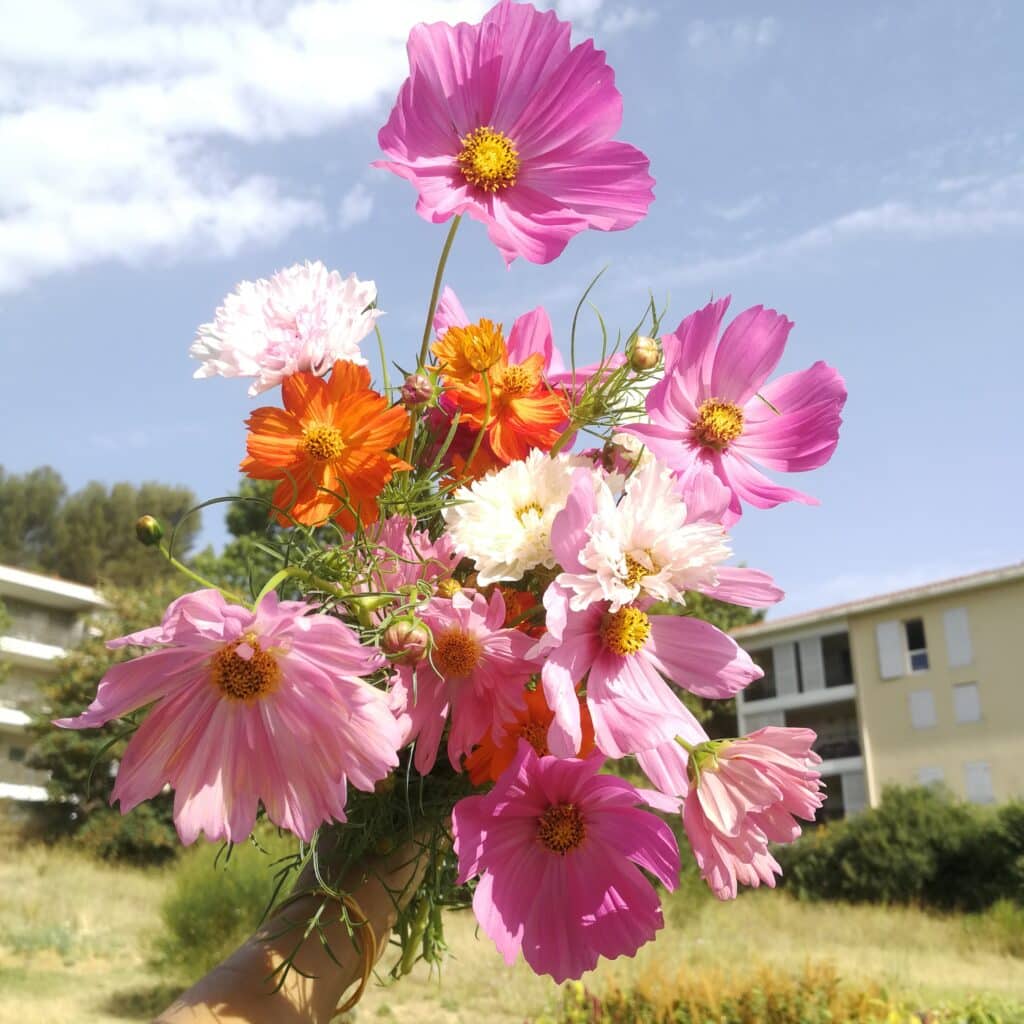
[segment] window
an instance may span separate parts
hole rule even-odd
[[[944,784],[945,779],[943,768],[936,766],[925,766],[917,770],[917,778],[920,785],[925,786],[938,786]]]
[[[760,679],[753,681],[743,692],[743,703],[776,697],[776,691],[773,652],[770,648],[751,652],[751,658],[764,672],[764,676]]]
[[[929,667],[929,662],[923,620],[918,618],[903,622],[904,628],[908,661],[910,672],[926,671]]]
[[[992,786],[990,765],[986,762],[967,762],[964,766],[964,770],[967,799],[975,803],[989,803],[994,802],[994,794]]]
[[[897,678],[906,674],[903,641],[900,631],[900,624],[896,621],[888,621],[877,624],[876,629],[876,637],[879,660],[879,670],[880,676],[883,680]]]
[[[977,683],[965,683],[953,686],[953,698],[955,719],[957,723],[966,723],[981,721],[980,697]]]
[[[966,607],[959,607],[947,610],[944,614],[944,629],[946,641],[949,667],[962,667],[970,665],[973,660],[973,654]]]
[[[825,686],[830,687],[849,685],[853,683],[852,663],[849,644],[849,637],[847,633],[838,633],[825,636],[821,641],[822,656],[824,664]]]
[[[911,722],[915,729],[921,729],[933,727],[937,724],[937,719],[934,698],[931,690],[920,690],[909,693],[909,702]]]
[[[26,748],[15,746],[8,747],[8,759],[12,762],[20,763],[24,761],[27,753]]]

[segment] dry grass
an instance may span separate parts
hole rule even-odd
[[[669,900],[666,931],[634,959],[603,964],[585,982],[596,991],[643,982],[646,987],[670,986],[680,974],[742,973],[761,965],[798,971],[808,960],[830,962],[848,983],[871,982],[922,1001],[986,992],[1010,996],[1024,992],[1024,961],[1000,955],[956,918],[935,918],[910,909],[800,905],[777,893],[752,893],[724,906],[686,893]],[[158,910],[173,869],[150,872],[112,868],[60,851],[31,848],[0,858],[0,1024],[61,1024],[72,1019],[83,1024],[116,1024],[147,1019],[171,994],[145,965],[149,937],[159,925]],[[536,978],[520,963],[508,970],[486,937],[476,938],[472,914],[451,914],[447,927],[453,954],[439,983],[420,968],[396,986],[372,988],[358,1012],[358,1021],[520,1024],[554,1005],[559,993],[549,980]]]

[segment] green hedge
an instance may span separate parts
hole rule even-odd
[[[879,806],[843,821],[809,830],[798,842],[774,851],[783,869],[783,884],[798,897],[863,902],[912,904],[946,910],[980,911],[1002,899],[1024,904],[1024,802],[1009,803],[999,808],[980,808],[955,801],[950,795],[938,789],[887,787]]]

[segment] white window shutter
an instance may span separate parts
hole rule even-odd
[[[967,610],[964,606],[947,610],[944,614],[944,629],[949,663],[950,667],[962,667],[970,665],[973,660],[973,654],[967,614]]]
[[[957,684],[953,688],[954,708],[955,720],[959,723],[967,723],[981,721],[980,697],[978,685],[974,683]]]
[[[986,762],[967,762],[964,766],[966,792],[968,800],[975,803],[990,803],[994,801],[994,793],[992,785],[990,764]]]
[[[806,691],[823,689],[825,684],[821,637],[813,637],[799,641],[799,653],[802,675],[803,688]]]
[[[845,816],[850,816],[863,810],[867,804],[866,782],[864,771],[845,772],[841,776],[841,785]]]
[[[910,714],[912,726],[916,729],[922,729],[934,727],[937,723],[936,709],[933,695],[930,690],[918,690],[910,692],[909,697]]]
[[[790,643],[780,644],[773,647],[773,654],[776,682],[776,689],[779,696],[799,693],[796,659],[796,647],[791,641]]]
[[[785,716],[783,711],[774,711],[758,712],[754,714],[745,714],[743,724],[744,731],[748,733],[767,727],[785,727]]]
[[[945,780],[943,768],[936,766],[925,766],[918,769],[917,774],[917,778],[920,785],[925,786],[941,785]]]
[[[893,620],[880,623],[876,626],[876,636],[878,648],[880,675],[882,679],[890,679],[900,677],[906,674],[905,665],[905,655],[902,630],[900,622]]]

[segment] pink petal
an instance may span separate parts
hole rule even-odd
[[[711,587],[701,588],[701,592],[717,600],[753,608],[769,607],[783,599],[784,593],[774,582],[771,576],[763,571],[741,567],[726,567],[717,568],[718,585]]]
[[[734,640],[710,623],[686,616],[651,615],[651,636],[643,651],[655,667],[676,685],[700,696],[715,699],[724,699],[732,696],[752,681],[762,676],[763,672]]]
[[[708,385],[710,393],[705,397],[716,397],[742,406],[756,393],[780,360],[793,323],[784,316],[761,306],[755,306],[738,314],[726,329],[716,350]]]

